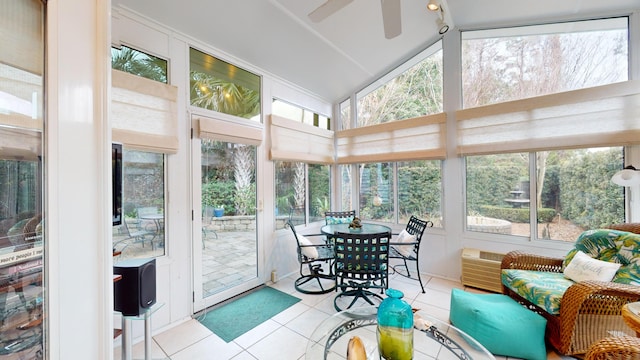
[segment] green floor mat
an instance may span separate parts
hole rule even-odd
[[[296,303],[301,300],[300,299],[270,287],[265,287],[258,290],[251,292],[236,299],[230,302],[207,312],[198,319],[201,323],[222,339],[227,342],[231,341]]]

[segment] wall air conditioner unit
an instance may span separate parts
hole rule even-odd
[[[463,285],[500,293],[502,292],[501,283],[501,262],[505,254],[482,251],[477,249],[465,248],[462,252],[462,274],[461,281]]]

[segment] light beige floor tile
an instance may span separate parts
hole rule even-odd
[[[132,360],[140,360],[145,359],[145,346],[144,341],[142,341],[132,345]],[[163,352],[159,345],[152,339],[151,346],[151,360],[162,360],[169,359],[167,355]],[[114,348],[114,360],[122,360],[122,347],[119,345]]]
[[[247,349],[250,354],[258,359],[263,359],[294,360],[303,356],[306,348],[307,339],[301,335],[285,327],[282,327],[277,330],[254,345]]]
[[[426,289],[426,294],[420,294],[414,299],[417,301],[434,306],[444,309],[449,310],[450,306],[450,299],[451,295],[450,290],[446,292],[429,288],[430,289]]]
[[[312,308],[305,312],[286,324],[286,327],[308,338],[310,337],[313,332],[321,322],[327,319],[330,315],[322,311]]]
[[[212,360],[210,359],[224,360],[233,358],[243,352],[243,348],[242,348],[233,342],[228,343],[213,334],[182,350],[171,356],[171,360]]]
[[[241,347],[245,349],[251,346],[262,339],[275,331],[283,325],[271,319],[270,319],[243,334],[237,338],[232,341],[237,344]]]
[[[154,336],[155,340],[165,353],[171,356],[179,351],[184,349],[213,334],[211,331],[194,319],[192,319],[160,334]]]

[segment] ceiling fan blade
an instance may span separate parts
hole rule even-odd
[[[319,22],[330,16],[350,3],[354,0],[327,0],[326,2],[317,8],[308,15],[310,19],[314,22]]]
[[[385,36],[387,39],[391,39],[401,34],[402,30],[401,25],[401,9],[400,0],[381,0],[381,4]]]

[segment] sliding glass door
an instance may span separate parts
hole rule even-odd
[[[257,197],[256,146],[244,144],[205,139],[194,139],[194,210],[193,238],[194,260],[194,310],[198,311],[261,284],[259,280],[257,221],[256,201]]]

